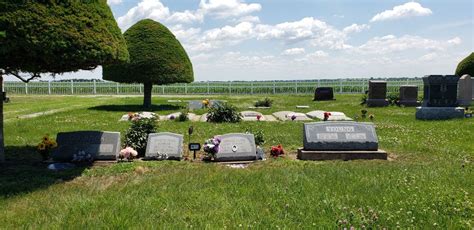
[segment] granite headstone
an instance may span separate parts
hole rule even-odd
[[[458,105],[457,92],[459,77],[455,75],[430,75],[423,77],[424,87],[424,97],[422,106],[416,108],[416,119],[423,120],[445,120],[455,118],[464,118],[464,108],[460,107],[455,107]]]
[[[169,160],[170,159],[178,159],[178,160],[182,158],[183,146],[183,135],[172,133],[166,132],[161,133],[152,133],[148,135],[147,147],[146,148],[145,157],[150,159],[155,158],[161,158],[165,153]]]
[[[57,134],[57,139],[58,147],[53,150],[52,155],[53,160],[63,162],[72,160],[74,155],[83,150],[86,154],[90,154],[95,160],[116,160],[120,150],[120,133],[118,132],[83,131],[78,131],[76,132],[65,132]]]
[[[419,106],[420,104],[418,101],[418,86],[414,85],[403,85],[405,86],[401,86],[399,90],[400,92],[399,98],[400,96],[399,103],[400,105],[409,106]]]
[[[471,76],[466,74],[462,76],[459,80],[458,85],[458,103],[460,106],[469,107],[472,101],[473,96],[472,95],[472,87]]]
[[[366,103],[368,107],[379,107],[388,106],[389,104],[388,100],[386,99],[387,89],[387,81],[371,80],[370,79],[369,84],[368,97]]]
[[[315,101],[332,100],[334,100],[334,96],[333,89],[332,87],[319,87],[315,89],[314,100]]]
[[[378,149],[378,140],[373,123],[357,122],[314,122],[312,123],[305,123],[303,129],[303,148],[298,149],[298,159],[307,160],[329,160],[340,159],[344,160],[359,159],[387,159],[387,155],[385,151]]]
[[[216,155],[215,160],[220,162],[225,161],[249,161],[256,160],[256,148],[254,135],[252,134],[231,133],[233,134],[227,134],[219,136],[221,140],[218,153]]]

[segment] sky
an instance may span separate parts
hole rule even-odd
[[[139,20],[149,18],[164,24],[172,31],[184,47],[192,61],[196,81],[259,80],[284,80],[386,77],[420,77],[431,74],[453,74],[458,62],[473,52],[474,42],[474,5],[472,0],[422,0],[416,1],[378,0],[182,0],[107,0],[119,26],[123,32]],[[57,79],[80,78],[101,78],[102,72],[100,67],[93,71],[81,71],[56,77]]]

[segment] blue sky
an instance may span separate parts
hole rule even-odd
[[[159,21],[169,27],[186,49],[193,63],[196,81],[215,80],[242,80],[313,79],[371,77],[419,77],[429,74],[452,74],[458,62],[473,51],[474,23],[473,17],[474,7],[471,0],[435,0],[425,1],[369,0],[352,1],[344,0],[107,0],[120,27],[124,31],[140,19],[149,18]],[[62,76],[68,78],[101,78],[101,68],[91,72],[83,71]]]

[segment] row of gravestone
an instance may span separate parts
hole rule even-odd
[[[298,158],[302,160],[327,160],[340,159],[344,160],[359,159],[387,159],[387,153],[378,149],[378,141],[373,124],[369,123],[345,122],[314,122],[304,124],[303,137],[303,148],[298,149]],[[58,147],[52,152],[52,157],[54,161],[66,162],[72,160],[75,154],[82,152],[91,155],[94,160],[116,160],[120,151],[120,133],[116,132],[82,131],[75,132],[59,133],[57,136]],[[257,159],[257,149],[255,143],[254,136],[251,134],[232,133],[219,136],[220,140],[219,150],[214,160],[223,162],[232,161],[251,161]],[[145,159],[150,159],[161,158],[164,154],[169,159],[181,159],[183,151],[183,135],[171,133],[155,133],[149,135],[145,155]]]

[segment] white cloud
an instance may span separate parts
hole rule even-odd
[[[107,0],[107,4],[110,5],[117,5],[122,3],[122,0]]]
[[[292,56],[293,55],[297,55],[305,53],[305,49],[303,48],[292,48],[290,49],[286,49],[286,50],[282,52],[282,55]]]
[[[347,36],[343,31],[336,29],[325,22],[311,17],[307,17],[298,21],[281,23],[276,25],[267,25],[261,24],[256,26],[255,30],[257,38],[261,40],[270,39],[282,40],[288,43],[294,43],[307,40],[310,40],[314,46],[327,47],[333,49],[343,49],[348,47],[345,43]]]
[[[444,50],[451,46],[460,44],[460,38],[456,37],[447,41],[442,41],[430,39],[425,38],[417,36],[405,35],[401,37],[397,37],[393,35],[388,35],[381,37],[375,37],[371,39],[364,44],[354,49],[358,52],[365,53],[371,53],[384,54],[403,51],[410,50],[426,50],[435,51]]]
[[[164,6],[159,0],[142,0],[138,5],[132,8],[124,15],[118,18],[117,21],[120,27],[124,30],[131,26],[136,22],[142,19],[149,18],[158,21],[163,21],[170,16],[170,12],[169,8]]]
[[[461,38],[457,37],[454,38],[449,40],[448,39],[447,43],[453,45],[458,45],[462,43],[462,42]]]
[[[357,24],[353,24],[349,26],[344,28],[343,31],[343,32],[347,34],[352,33],[356,33],[361,32],[361,31],[370,29],[370,26],[366,24],[359,25]]]
[[[220,48],[224,46],[228,46],[235,45],[245,40],[251,39],[253,37],[254,25],[249,22],[242,22],[234,26],[223,26],[225,27],[211,29],[203,32],[197,36],[194,36],[190,38],[184,38],[191,43],[189,46],[190,50],[195,51],[207,51]]]
[[[424,55],[418,59],[421,61],[431,61],[437,58],[438,57],[437,53],[431,52],[433,53],[429,53],[425,55]]]
[[[174,23],[180,23],[189,24],[195,22],[203,22],[204,16],[201,12],[197,11],[195,12],[187,10],[183,11],[185,12],[175,12],[170,16],[166,19],[166,21]]]
[[[253,16],[249,15],[238,19],[237,22],[245,22],[260,23],[260,18],[257,16]]]
[[[328,57],[329,55],[329,54],[323,51],[319,50],[313,53],[308,54],[307,57],[310,58],[315,58]]]
[[[251,14],[252,13],[257,12],[261,10],[261,5],[255,3],[247,4],[240,0],[201,0],[199,6],[200,10],[204,11],[204,14],[214,16],[218,18],[223,18],[238,17]]]
[[[395,6],[392,10],[387,10],[383,12],[376,14],[371,20],[371,22],[390,20],[392,20],[411,17],[418,16],[427,16],[432,14],[432,12],[429,8],[425,8],[420,4],[416,2],[409,2],[402,5]]]

